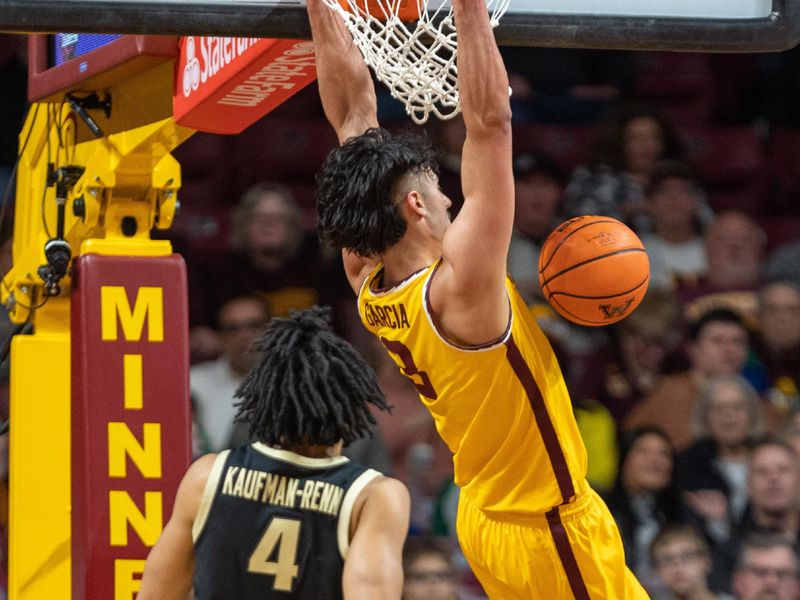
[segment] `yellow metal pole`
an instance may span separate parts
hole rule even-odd
[[[175,211],[177,190],[180,186],[180,167],[169,152],[192,134],[192,130],[176,125],[171,115],[172,63],[166,63],[99,92],[110,93],[113,103],[111,118],[103,121],[104,137],[97,140],[67,104],[41,104],[32,108],[19,140],[28,139],[18,169],[12,270],[5,275],[0,293],[14,323],[32,322],[33,335],[17,337],[12,343],[10,457],[9,599],[14,600],[63,600],[71,598],[71,471],[70,456],[71,414],[70,299],[71,283],[69,273],[60,282],[61,294],[47,298],[39,268],[47,263],[43,246],[56,235],[57,210],[54,187],[48,184],[48,175],[67,165],[81,168],[83,173],[68,191],[64,223],[65,238],[75,256],[83,252],[148,256],[169,254],[169,243],[149,240],[151,228],[169,228]],[[130,219],[136,222],[136,231],[131,235]]]

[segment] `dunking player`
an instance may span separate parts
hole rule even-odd
[[[348,278],[358,296],[358,307],[365,326],[378,337],[405,374],[413,381],[453,454],[456,482],[462,488],[457,525],[463,551],[490,597],[499,599],[562,598],[647,598],[645,592],[625,566],[621,539],[609,511],[585,481],[586,458],[563,379],[550,346],[506,275],[506,256],[512,231],[514,199],[508,78],[491,32],[485,0],[453,0],[458,37],[458,83],[467,135],[462,157],[463,208],[451,225],[448,210],[451,201],[438,189],[436,158],[422,138],[393,136],[377,127],[375,94],[370,75],[340,18],[318,0],[307,2],[317,53],[319,88],[324,110],[342,145],[331,153],[318,176],[318,211],[322,235],[342,251]]]
[[[293,598],[310,600],[347,599],[399,599],[402,591],[402,548],[409,522],[408,490],[399,482],[341,457],[341,446],[367,433],[372,419],[367,403],[387,408],[373,373],[351,346],[330,332],[327,313],[313,308],[288,319],[274,319],[256,347],[265,357],[247,376],[236,394],[241,400],[239,417],[251,423],[251,436],[255,443],[201,458],[190,467],[179,488],[171,518],[147,560],[138,600],[185,600],[193,584],[195,600],[226,598],[253,600]]]

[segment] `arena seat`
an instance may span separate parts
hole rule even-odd
[[[766,149],[768,184],[768,193],[765,199],[764,212],[770,214],[791,214],[800,215],[800,151],[800,129],[776,129],[771,132]]]
[[[772,250],[786,243],[793,242],[800,240],[800,215],[794,216],[782,216],[778,217],[772,216],[763,216],[758,220],[767,235],[768,243],[768,249]]]
[[[593,130],[592,126],[566,126],[535,124],[521,124],[514,125],[513,136],[514,152],[539,151],[549,154],[561,166],[566,176],[577,166],[584,161],[589,141]]]
[[[267,117],[252,126],[239,135],[233,137],[237,164],[235,172],[238,186],[245,188],[255,182],[284,179],[313,178],[330,150],[338,144],[334,131],[324,119],[290,118],[279,119]]]
[[[179,195],[181,201],[184,206],[214,205],[229,202],[234,202],[236,198],[229,198],[229,188],[231,181],[231,160],[232,156],[229,138],[213,134],[203,133],[196,133],[176,149],[173,154],[181,166],[182,185]]]
[[[762,175],[765,161],[761,138],[753,127],[745,126],[730,126],[732,127],[684,128],[679,131],[685,146],[687,158],[699,171],[705,183],[709,185],[728,185],[741,183]]]
[[[747,99],[745,91],[753,79],[758,54],[752,53],[712,53],[710,57],[714,89],[714,104],[712,117],[717,124],[724,124],[742,122],[743,114],[746,110]]]
[[[758,213],[766,182],[765,173],[765,157],[761,138],[753,127],[745,126],[713,127],[681,129],[680,133],[685,146],[687,159],[696,169],[709,194],[712,207],[716,210],[734,208],[752,214]]]
[[[705,96],[694,99],[680,102],[658,104],[662,113],[668,121],[678,127],[683,126],[706,126],[711,120],[711,116],[713,109],[713,104],[711,96]]]
[[[709,123],[714,101],[714,83],[709,55],[699,53],[642,52],[634,54],[637,74],[635,96],[642,101],[659,107],[675,126],[688,125],[698,126]]]
[[[726,210],[735,210],[743,212],[754,217],[759,214],[763,192],[763,186],[759,185],[749,185],[751,186],[738,187],[727,189],[720,189],[712,187],[708,188],[708,202],[715,212],[720,212]]]
[[[232,205],[212,204],[204,205],[188,204],[182,206],[170,230],[170,237],[174,236],[179,240],[189,254],[193,254],[198,251],[205,253],[222,252],[228,249]]]

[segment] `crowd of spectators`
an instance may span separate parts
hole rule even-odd
[[[800,474],[795,446],[800,444],[800,394],[800,278],[785,255],[793,249],[791,235],[772,241],[762,225],[769,216],[758,207],[718,205],[700,164],[694,164],[675,129],[657,105],[607,102],[606,119],[595,124],[596,138],[587,140],[583,162],[572,166],[544,147],[523,147],[514,154],[517,212],[507,268],[557,350],[589,453],[589,480],[605,497],[623,535],[629,564],[653,595],[660,598],[744,598],[762,579],[781,588],[786,570],[769,562],[786,550],[781,539],[796,547],[800,522]],[[260,184],[246,191],[232,213],[232,248],[192,264],[192,252],[186,256],[199,288],[197,302],[209,300],[209,291],[258,293],[269,301],[275,292],[315,286],[314,302],[326,297],[346,315],[354,299],[342,281],[337,260],[312,240],[313,219],[299,216],[311,206],[297,182]],[[458,490],[452,479],[449,454],[410,385],[376,346],[360,336],[353,310],[341,323],[341,331],[358,344],[376,369],[395,412],[379,419],[376,445],[384,450],[360,456],[369,460],[389,459],[381,465],[406,482],[412,493],[412,547],[434,533],[450,553],[447,564],[429,548],[430,575],[420,575],[410,565],[406,596],[415,597],[416,589],[457,589],[461,597],[481,597],[456,547],[454,527]],[[540,246],[555,226],[570,215],[605,214],[625,221],[640,234],[651,261],[651,286],[641,306],[628,318],[610,328],[580,328],[557,317],[540,295],[536,265]],[[443,148],[441,186],[456,197],[453,210],[458,210],[459,151],[465,132],[459,119],[431,125],[429,134]],[[269,236],[288,247],[303,234],[314,253],[264,269],[254,268]],[[272,202],[290,216],[262,218],[254,207]],[[252,265],[243,279],[229,264]],[[281,222],[298,231],[277,235]],[[752,566],[756,556],[764,558],[765,566]],[[286,306],[272,300],[279,313]],[[308,276],[325,274],[314,283]]]
[[[516,218],[507,268],[556,349],[589,454],[589,479],[605,498],[622,532],[629,564],[655,598],[775,598],[799,600],[800,520],[800,162],[784,156],[800,147],[800,85],[796,73],[798,50],[780,55],[726,57],[690,54],[507,49],[515,114]],[[195,455],[218,450],[245,438],[233,422],[233,391],[254,358],[246,349],[270,317],[318,303],[333,305],[337,330],[357,345],[377,372],[394,414],[380,415],[374,437],[357,443],[348,454],[406,481],[412,493],[412,532],[406,554],[404,598],[481,598],[455,543],[454,517],[458,494],[449,454],[414,389],[363,332],[339,260],[316,238],[313,208],[314,174],[333,141],[312,86],[241,135],[225,138],[198,133],[175,152],[184,169],[183,211],[169,236],[186,259],[189,270]],[[565,218],[584,214],[605,214],[625,221],[640,234],[651,261],[651,283],[643,303],[629,318],[606,328],[583,328],[564,321],[551,310],[540,294],[536,266],[543,239]],[[428,125],[429,134],[442,150],[441,185],[459,208],[458,186],[463,123],[457,119]],[[19,79],[22,54],[0,51],[0,81]],[[11,172],[16,140],[0,131],[0,181]],[[410,127],[385,92],[379,106],[392,130]],[[22,100],[6,97],[3,103],[17,108]]]

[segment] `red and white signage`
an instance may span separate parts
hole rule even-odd
[[[297,40],[194,36],[182,37],[173,93],[174,114],[178,124],[211,133],[232,134],[239,133],[316,79],[314,46],[311,41]]]

